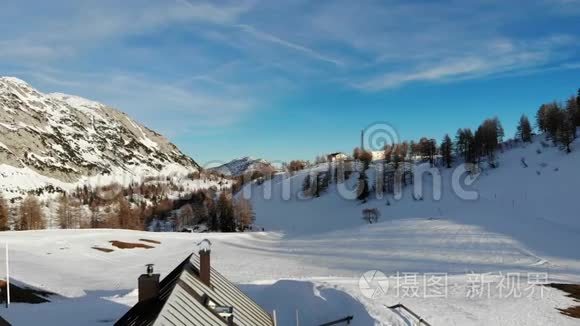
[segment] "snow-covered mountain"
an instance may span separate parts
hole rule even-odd
[[[10,77],[0,77],[0,190],[10,197],[18,196],[29,190],[53,186],[62,188],[81,180],[97,176],[131,176],[166,173],[186,173],[199,170],[199,165],[161,135],[137,123],[124,113],[100,103],[74,96],[57,93],[44,94],[36,90],[22,80]]]
[[[270,162],[262,159],[255,159],[251,157],[244,157],[242,158],[233,160],[220,166],[209,169],[211,171],[228,176],[238,176],[242,175],[256,171],[274,171],[275,169]]]

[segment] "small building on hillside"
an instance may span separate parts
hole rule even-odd
[[[335,152],[337,153],[332,153],[327,155],[327,158],[329,162],[342,161],[347,160],[349,156],[344,153],[340,152]]]
[[[148,264],[147,273],[139,276],[139,302],[114,324],[118,326],[274,326],[274,319],[257,304],[232,283],[210,266],[210,256],[209,241],[204,240],[205,244],[199,252],[199,256],[192,254],[163,279],[159,282],[160,274],[153,274],[153,266]]]
[[[372,160],[374,161],[383,160],[385,157],[385,152],[383,151],[371,151],[372,156]]]

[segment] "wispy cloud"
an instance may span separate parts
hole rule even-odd
[[[74,52],[71,48],[65,47],[56,47],[46,44],[38,44],[34,42],[29,42],[22,40],[13,40],[10,39],[6,40],[0,40],[0,58],[9,59],[15,58],[26,59],[53,59],[72,55]]]
[[[551,39],[537,41],[533,44],[519,45],[504,39],[491,42],[487,47],[486,52],[476,55],[468,54],[462,57],[448,58],[434,64],[424,64],[417,67],[411,66],[401,71],[385,73],[357,83],[353,83],[354,87],[364,90],[373,91],[399,87],[412,82],[455,81],[478,78],[500,74],[505,75],[509,73],[528,73],[539,72],[538,67],[543,67],[553,62],[558,63],[557,59],[561,57],[562,51],[561,46],[575,41],[569,37],[556,37]],[[558,64],[561,70],[567,66]]]
[[[286,47],[293,50],[303,53],[315,59],[331,63],[337,66],[342,66],[345,64],[341,61],[333,58],[320,53],[312,49],[299,44],[294,43],[280,38],[270,34],[260,31],[251,26],[243,24],[238,24],[234,26],[237,27],[256,38],[262,40]]]
[[[25,18],[13,22],[14,27],[0,36],[0,57],[18,58],[24,55],[29,58],[59,59],[70,55],[83,49],[98,47],[104,42],[123,39],[129,36],[145,34],[173,24],[195,23],[204,24],[234,24],[240,15],[252,8],[253,2],[241,1],[226,5],[218,5],[211,2],[201,2],[191,3],[186,0],[158,1],[149,1],[145,3],[138,1],[128,0],[123,2],[100,1],[96,3],[66,2],[53,1],[52,6],[45,15],[34,16],[30,15],[31,20],[27,23]],[[0,14],[2,21],[11,22],[11,16],[17,14],[21,8],[14,4],[7,4]]]
[[[220,18],[218,19],[211,19],[210,22],[226,26],[237,28],[243,31],[247,34],[259,40],[275,44],[304,54],[314,59],[327,62],[339,66],[344,66],[343,62],[339,60],[323,54],[306,46],[302,45],[260,30],[253,26],[247,24],[237,23],[239,15],[252,7],[254,3],[249,4],[249,3],[244,6],[232,8],[224,12],[224,15],[212,15],[213,11],[211,9],[209,15],[201,14],[208,9],[204,5],[201,11],[198,5],[193,3],[188,0],[176,0],[187,6],[191,11],[199,14],[200,18],[209,17]]]

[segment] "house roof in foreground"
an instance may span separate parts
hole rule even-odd
[[[199,256],[192,254],[178,266],[160,282],[160,295],[155,299],[139,302],[124,315],[115,325],[140,326],[160,326],[165,325],[178,326],[182,325],[203,326],[227,326],[227,321],[216,313],[213,309],[206,305],[208,299],[219,306],[233,306],[234,326],[273,326],[272,317],[238,288],[213,268],[210,273],[211,284],[210,288],[199,279]]]
[[[0,326],[11,326],[11,324],[6,321],[6,320],[1,317],[3,316],[0,316]]]

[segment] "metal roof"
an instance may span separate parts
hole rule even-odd
[[[143,326],[179,326],[183,325],[202,326],[227,326],[226,320],[218,315],[213,309],[205,305],[208,299],[220,306],[233,306],[234,325],[239,326],[273,326],[272,317],[234,285],[212,267],[210,272],[211,286],[209,287],[202,282],[199,277],[199,256],[192,254],[160,282],[160,294],[158,298],[138,303],[114,325]]]

